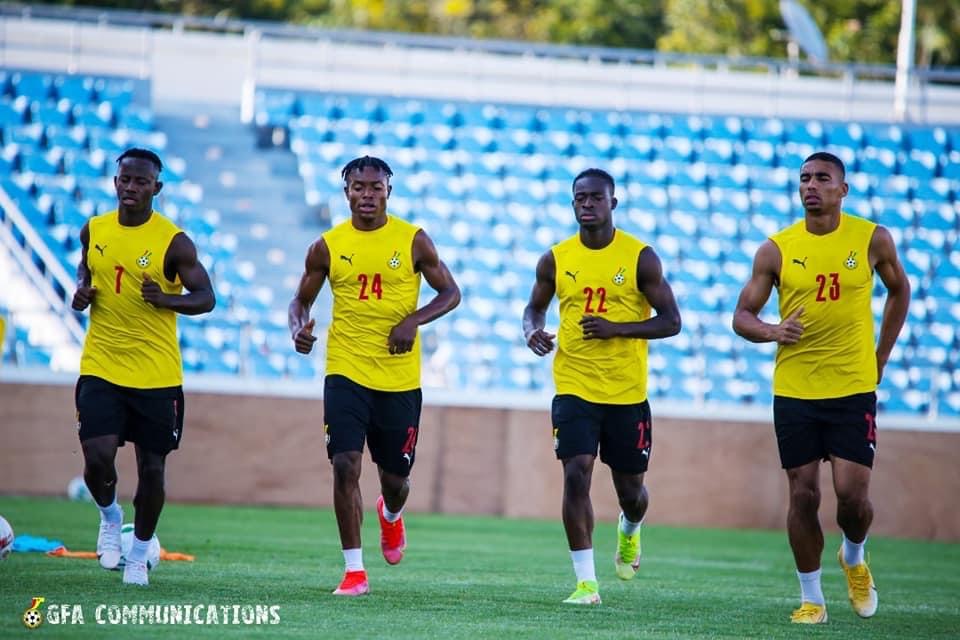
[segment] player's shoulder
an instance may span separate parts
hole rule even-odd
[[[419,230],[421,227],[396,215],[387,213],[388,224],[389,224],[395,228],[401,230],[414,233]]]
[[[863,230],[872,232],[878,225],[877,223],[866,218],[845,212],[841,213],[845,225],[848,225],[852,228],[859,230]]]
[[[172,232],[176,231],[180,231],[180,228],[172,218],[158,211],[154,210],[151,216],[151,222],[157,226]]]
[[[635,235],[618,227],[615,232],[615,242],[622,246],[638,251],[650,245]]]
[[[769,238],[775,245],[781,245],[785,242],[802,234],[805,230],[805,220],[802,218],[788,226],[781,229],[769,236]]]
[[[581,244],[579,236],[579,231],[557,242],[551,246],[551,251],[554,253],[561,252],[565,252],[575,248],[579,248]]]

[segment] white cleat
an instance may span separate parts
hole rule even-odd
[[[110,570],[117,569],[121,558],[121,531],[122,521],[115,523],[101,521],[97,543],[97,554],[100,565],[105,569]]]
[[[145,562],[133,561],[128,559],[125,565],[123,575],[123,583],[141,586],[148,586],[149,582],[148,577],[148,570]]]

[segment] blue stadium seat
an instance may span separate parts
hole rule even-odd
[[[43,73],[21,72],[17,72],[12,75],[11,79],[14,95],[26,97],[28,101],[32,102],[36,101],[43,102],[54,97],[53,88],[53,76]]]
[[[70,75],[66,76],[58,76],[54,81],[54,88],[56,93],[59,98],[67,100],[72,103],[86,103],[92,100],[94,93],[94,80],[91,76],[75,75]]]

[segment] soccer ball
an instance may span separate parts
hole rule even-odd
[[[5,559],[12,551],[15,537],[13,529],[6,519],[0,516],[0,560]]]
[[[121,558],[118,567],[124,567],[127,555],[131,552],[134,536],[134,523],[127,523],[122,525],[121,532]],[[159,564],[161,549],[158,537],[154,534],[149,543],[146,561],[148,571]]]
[[[70,500],[84,502],[94,502],[93,498],[84,480],[83,476],[76,476],[68,482],[67,495]]]

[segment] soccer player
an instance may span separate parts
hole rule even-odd
[[[613,225],[612,212],[616,205],[614,179],[605,171],[592,168],[581,172],[573,182],[573,208],[580,232],[552,247],[537,263],[535,283],[522,321],[528,348],[541,357],[552,351],[557,338],[557,353],[553,366],[556,393],[552,407],[554,447],[562,464],[564,481],[562,515],[577,581],[576,590],[563,602],[581,605],[601,604],[594,564],[592,538],[594,519],[589,492],[596,454],[610,467],[620,507],[615,567],[618,577],[625,580],[633,578],[640,564],[640,527],[649,502],[644,480],[652,447],[652,422],[647,396],[647,340],[677,335],[682,321],[671,287],[664,278],[660,261],[653,248]],[[555,293],[560,301],[559,337],[545,331],[545,313]]]
[[[359,482],[365,440],[379,472],[381,495],[375,504],[381,529],[381,550],[388,564],[400,563],[406,544],[402,511],[410,490],[409,475],[414,464],[421,408],[419,326],[435,320],[457,306],[461,292],[447,267],[439,258],[433,243],[424,230],[386,213],[392,170],[382,159],[366,156],[352,160],[341,170],[352,218],[326,232],[308,248],[303,275],[289,309],[289,327],[298,353],[309,354],[316,340],[310,309],[325,280],[329,279],[334,300],[332,318],[328,331],[324,393],[324,426],[328,456],[332,462],[334,503],[345,564],[345,574],[334,595],[357,596],[370,592],[362,557],[361,537],[362,503]],[[427,305],[417,308],[422,276],[437,293]]]
[[[774,378],[774,423],[782,466],[786,471],[789,487],[787,529],[801,587],[801,606],[791,614],[793,623],[827,623],[827,612],[820,579],[824,536],[818,519],[820,459],[831,461],[834,488],[838,500],[837,521],[844,534],[837,558],[846,576],[849,600],[859,617],[874,616],[878,603],[874,582],[864,556],[864,544],[874,514],[868,492],[877,439],[876,389],[908,311],[910,287],[889,231],[875,223],[842,212],[841,207],[848,190],[843,162],[828,152],[810,154],[801,167],[799,193],[805,213],[804,219],[778,232],[760,246],[754,259],[752,276],[740,294],[733,320],[734,331],[751,342],[777,342]],[[870,305],[876,272],[887,291],[878,343],[874,338],[874,320]],[[762,322],[758,316],[775,286],[779,291],[780,324]]]
[[[80,312],[90,306],[90,322],[83,349],[76,391],[79,434],[85,462],[84,479],[102,514],[96,550],[103,569],[116,569],[121,558],[122,509],[116,500],[117,473],[114,463],[118,447],[130,440],[135,446],[139,482],[134,500],[135,516],[134,540],[123,573],[123,583],[148,585],[146,554],[164,503],[164,472],[166,455],[178,447],[182,436],[184,408],[181,357],[176,330],[177,314],[198,315],[214,309],[215,297],[207,271],[198,260],[195,245],[171,220],[153,210],[153,199],[162,189],[160,158],[151,151],[132,147],[120,155],[114,183],[118,200],[118,209],[90,219],[80,231],[82,250],[72,308]]]

